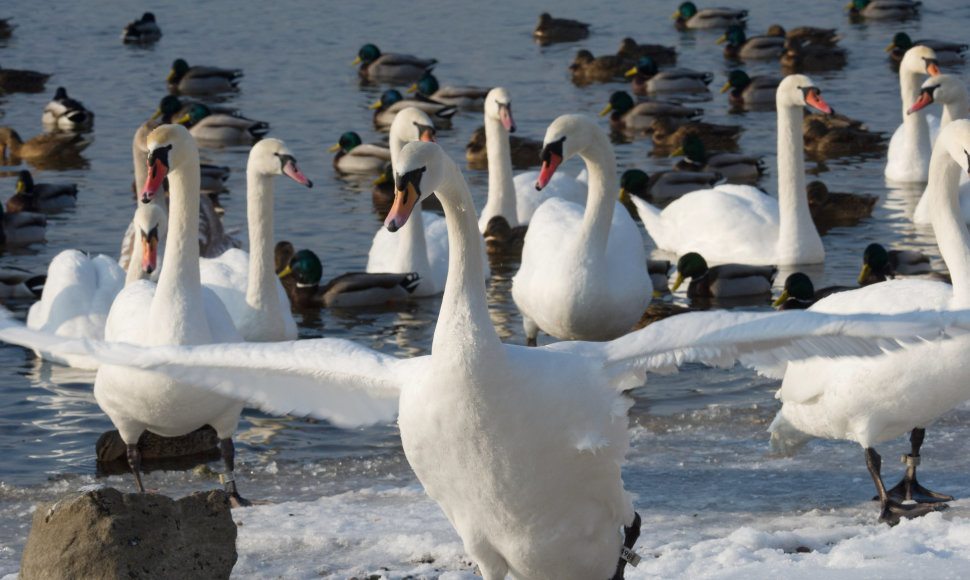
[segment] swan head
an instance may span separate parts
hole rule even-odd
[[[294,157],[283,141],[273,138],[266,138],[256,143],[251,149],[247,166],[247,173],[251,172],[263,175],[285,175],[297,182],[307,187],[312,187],[312,183],[300,170]]]
[[[430,143],[417,141],[406,144],[401,151],[395,167],[395,198],[384,223],[386,228],[393,233],[405,225],[411,213],[427,192],[433,192],[444,180],[444,164],[442,163],[443,151],[436,143]]]
[[[601,131],[594,121],[586,115],[578,114],[567,114],[559,117],[553,121],[547,129],[540,154],[541,164],[540,173],[535,185],[536,189],[540,190],[548,184],[558,166],[565,160],[583,151],[590,142],[588,135]]]
[[[176,124],[168,124],[160,126],[152,131],[147,140],[148,158],[148,175],[142,191],[141,199],[144,204],[151,201],[159,190],[165,177],[183,164],[193,159],[198,165],[198,148],[194,140],[186,127]]]
[[[931,76],[922,84],[920,95],[914,104],[907,111],[908,115],[937,102],[946,103],[967,99],[967,89],[956,77],[946,74]]]
[[[935,51],[927,46],[915,45],[907,50],[900,63],[899,70],[901,74],[905,73],[922,75],[927,74],[933,76],[941,74]]]
[[[822,100],[819,89],[808,76],[800,74],[787,75],[779,84],[776,93],[776,102],[777,108],[800,108],[807,106],[829,115],[834,111]]]
[[[407,107],[398,112],[395,116],[389,131],[389,143],[392,165],[396,164],[396,158],[403,147],[408,143],[413,141],[436,142],[436,131],[433,123],[426,113],[415,107]]]
[[[934,146],[934,157],[937,149],[943,147],[952,158],[962,169],[970,175],[970,120],[966,119],[959,119],[950,122],[944,127],[940,131]]]
[[[515,132],[516,128],[511,111],[511,101],[509,96],[507,90],[501,87],[495,87],[487,94],[484,105],[484,111],[486,118],[499,120],[504,128],[511,133]]]
[[[140,266],[142,279],[150,277],[159,267],[158,260],[160,245],[164,243],[167,233],[167,214],[156,202],[150,204],[139,204],[133,219],[133,223],[136,235],[139,237],[141,245],[141,261]],[[133,256],[133,260],[138,258]]]

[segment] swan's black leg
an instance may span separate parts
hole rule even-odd
[[[220,449],[225,468],[225,472],[220,478],[225,487],[225,491],[229,496],[230,505],[233,507],[243,507],[252,505],[251,502],[241,497],[238,492],[234,478],[234,446],[231,437],[220,440]]]
[[[874,448],[870,447],[865,449],[867,466],[876,488],[881,507],[879,521],[892,525],[898,524],[901,517],[912,518],[921,516],[931,512],[946,508],[946,504],[921,504],[917,503],[905,504],[898,500],[889,497],[880,474],[881,470],[881,458]]]
[[[925,436],[925,428],[913,428],[910,436],[911,448],[911,454],[902,456],[902,461],[908,465],[905,475],[899,483],[887,492],[889,497],[898,501],[911,500],[921,503],[939,503],[953,500],[952,496],[940,494],[927,489],[918,483],[916,476],[916,468],[920,463],[920,449]]]
[[[140,476],[141,460],[141,454],[136,443],[132,444],[130,443],[126,445],[127,455],[127,461],[136,481],[137,490],[141,493],[145,492]]]
[[[630,526],[624,526],[624,532],[625,536],[623,549],[614,575],[610,580],[624,580],[624,572],[625,566],[629,563],[635,567],[639,562],[640,558],[632,549],[640,534],[641,518],[635,511],[635,516],[633,521]]]

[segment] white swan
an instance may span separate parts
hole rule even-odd
[[[911,114],[935,103],[943,104],[943,112],[939,120],[939,129],[943,128],[953,120],[966,118],[970,109],[970,99],[966,87],[960,79],[952,75],[940,74],[926,79],[922,85],[919,97],[906,113]],[[962,175],[960,189],[960,208],[965,221],[970,223],[970,185],[966,175]],[[932,222],[929,210],[929,197],[923,193],[913,213],[913,222],[919,224],[927,224]]]
[[[916,486],[915,470],[924,428],[945,412],[970,397],[968,359],[970,355],[970,337],[962,336],[945,342],[923,344],[871,359],[812,360],[790,364],[777,397],[784,402],[771,427],[773,448],[780,451],[792,451],[813,436],[857,441],[865,450],[866,461],[882,502],[881,521],[895,522],[902,516],[920,515],[935,508],[930,504],[901,505],[907,494],[924,501],[940,501]],[[970,236],[960,214],[956,192],[959,175],[970,161],[970,120],[955,120],[941,130],[931,160],[927,198],[939,247],[953,280],[953,285],[926,280],[908,279],[891,280],[852,291],[836,293],[814,304],[810,310],[838,314],[864,312],[896,313],[917,309],[926,310],[964,309],[970,306]],[[908,473],[898,490],[901,497],[885,490],[880,473],[880,459],[873,446],[897,437],[914,429]],[[907,486],[917,490],[906,492]]]
[[[279,139],[263,139],[251,148],[247,165],[247,215],[250,249],[249,253],[239,249],[230,249],[217,258],[201,260],[201,282],[216,292],[228,310],[240,334],[248,341],[267,341],[290,340],[297,338],[297,329],[286,293],[275,272],[274,257],[274,229],[273,224],[274,176],[284,175],[309,188],[313,184],[303,175],[289,149]]]
[[[516,129],[511,110],[511,99],[506,89],[498,87],[491,90],[486,97],[484,108],[484,120],[488,168],[488,190],[486,202],[479,217],[479,230],[484,233],[489,220],[496,215],[504,216],[512,227],[528,224],[536,210],[549,197],[559,197],[578,204],[586,204],[586,184],[562,173],[556,173],[548,185],[539,191],[533,186],[538,176],[538,171],[525,172],[513,177],[509,135]]]
[[[622,577],[621,546],[632,547],[639,528],[629,494],[624,489],[620,470],[629,444],[626,413],[632,401],[621,393],[644,382],[646,370],[669,371],[690,360],[732,366],[735,359],[770,364],[792,357],[857,352],[880,353],[865,339],[937,333],[941,324],[970,325],[969,313],[913,313],[900,320],[878,315],[837,316],[803,311],[781,313],[713,312],[687,313],[605,343],[561,342],[536,349],[502,343],[490,320],[473,200],[457,166],[433,143],[410,143],[402,150],[397,167],[398,197],[386,223],[397,230],[423,196],[436,192],[444,208],[452,248],[446,285],[430,354],[402,360],[341,339],[319,339],[290,342],[156,347],[57,340],[57,348],[92,353],[106,361],[160,369],[208,388],[249,400],[274,413],[293,411],[325,417],[345,426],[389,420],[397,413],[405,453],[428,494],[439,503],[487,580],[587,578]],[[27,331],[8,318],[0,318],[0,339],[20,344],[50,341],[49,335]]]
[[[155,204],[140,204],[132,221],[135,231],[135,243],[127,273],[111,258],[102,254],[93,257],[81,251],[73,249],[61,251],[49,264],[42,297],[29,308],[26,327],[51,333],[58,336],[102,340],[109,311],[113,301],[124,285],[140,279],[157,280],[160,264],[159,253],[164,246],[167,224],[165,212]],[[35,350],[38,357],[68,366],[96,371],[100,363],[92,357],[86,356],[59,357],[48,351]]]
[[[805,186],[802,140],[803,108],[807,105],[826,113],[832,111],[819,95],[819,91],[806,75],[797,74],[786,76],[779,85],[776,94],[777,123],[778,200],[753,187],[741,185],[721,185],[709,190],[701,190],[687,194],[675,200],[662,210],[636,197],[631,198],[648,233],[660,248],[680,255],[692,251],[700,253],[711,263],[731,262],[783,266],[824,262],[824,248],[810,215]]]
[[[382,228],[374,236],[368,257],[366,273],[396,273],[403,274],[415,272],[419,275],[420,281],[412,293],[414,297],[431,296],[442,292],[448,269],[448,238],[445,220],[439,215],[432,212],[420,211],[415,213],[399,234],[394,235]],[[389,142],[392,165],[405,144],[413,140],[434,141],[434,127],[429,117],[420,109],[409,107],[398,112],[390,127]],[[487,260],[482,268],[487,278],[489,274]],[[482,242],[482,252],[484,257],[485,248]]]
[[[149,202],[168,177],[170,198],[169,229],[164,266],[157,284],[143,280],[127,285],[113,301],[105,327],[105,340],[153,345],[234,342],[242,340],[223,304],[213,292],[202,289],[199,272],[198,213],[200,175],[198,149],[188,130],[179,125],[163,125],[153,131],[148,139],[150,173],[142,195],[142,202]],[[137,447],[139,437],[145,429],[164,436],[179,436],[209,423],[217,432],[227,473],[226,489],[235,503],[242,503],[233,480],[234,449],[231,438],[236,429],[243,404],[237,400],[199,389],[191,384],[171,379],[162,374],[102,363],[98,370],[94,386],[95,399],[117,428],[128,449],[128,460],[140,492],[144,491],[140,475],[140,454]]]
[[[512,296],[522,315],[528,344],[535,345],[539,329],[557,338],[568,340],[610,340],[628,332],[646,309],[652,297],[653,289],[646,267],[646,260],[641,234],[634,221],[616,200],[618,190],[615,154],[607,136],[590,117],[582,115],[562,115],[552,122],[546,132],[542,154],[543,164],[536,187],[541,189],[562,161],[577,154],[584,159],[589,173],[589,198],[585,206],[556,198],[548,199],[534,214],[524,241],[521,264],[512,281]]]
[[[884,173],[887,179],[897,182],[927,182],[932,145],[935,139],[935,134],[939,127],[939,120],[934,117],[931,121],[927,114],[908,114],[909,110],[917,100],[924,75],[939,75],[940,71],[934,50],[925,46],[918,45],[908,49],[899,65],[900,92],[902,103],[902,123],[895,131],[890,141],[887,156],[887,163]]]

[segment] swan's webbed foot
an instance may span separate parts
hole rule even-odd
[[[891,526],[898,524],[901,518],[905,518],[910,519],[922,516],[935,511],[940,511],[949,507],[943,503],[905,503],[892,499],[887,499],[882,505],[882,507],[879,518],[879,523],[886,523]]]
[[[907,472],[899,483],[891,489],[887,490],[887,494],[890,499],[898,501],[912,500],[921,504],[939,503],[954,500],[953,496],[938,493],[930,490],[922,486],[918,481],[915,475],[915,470],[907,470]],[[905,460],[908,456],[903,456]]]

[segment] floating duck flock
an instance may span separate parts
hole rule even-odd
[[[150,108],[118,139],[116,193],[96,244],[68,244],[77,217],[108,199],[91,180],[70,181],[90,169],[89,147],[98,146],[105,98],[75,89],[70,68],[18,69],[12,57],[28,25],[0,18],[0,185],[6,192],[0,226],[1,340],[46,368],[71,368],[119,434],[128,475],[111,483],[131,491],[182,491],[192,473],[159,475],[144,464],[139,439],[146,432],[177,439],[209,425],[219,441],[219,477],[239,520],[275,512],[256,485],[251,446],[237,462],[236,441],[249,407],[295,422],[324,420],[335,433],[386,424],[425,495],[420,504],[442,517],[452,544],[415,567],[404,563],[387,577],[555,578],[688,577],[687,569],[664,569],[665,540],[655,536],[650,481],[630,481],[627,459],[650,437],[644,410],[655,375],[712,365],[776,390],[776,402],[763,401],[757,445],[777,462],[793,462],[811,446],[863,447],[852,478],[839,478],[864,527],[905,527],[946,516],[966,527],[961,501],[970,489],[934,482],[937,441],[953,439],[951,416],[969,399],[965,363],[970,310],[968,209],[960,200],[970,189],[970,126],[963,45],[959,38],[925,39],[917,27],[927,7],[908,0],[854,0],[834,19],[768,22],[751,7],[715,8],[684,1],[652,35],[616,35],[617,23],[542,13],[532,31],[506,40],[521,43],[521,61],[558,62],[559,83],[580,95],[581,107],[548,99],[544,119],[524,121],[516,102],[535,103],[529,87],[500,81],[502,65],[482,76],[452,76],[461,54],[444,45],[434,53],[411,54],[405,41],[363,36],[344,55],[351,65],[336,89],[356,95],[357,108],[343,111],[322,99],[303,115],[338,117],[345,127],[311,138],[268,108],[243,114],[237,107],[273,81],[254,78],[245,59],[215,63],[202,50],[171,55],[168,71],[158,71]],[[390,352],[318,320],[385,320],[417,314],[429,323],[424,346]],[[901,103],[892,119],[866,117],[844,101],[865,96],[847,72],[856,58],[884,61],[882,80]],[[122,50],[169,54],[169,13],[155,9],[119,26]],[[328,207],[336,190],[370,218],[371,230],[342,230],[329,219],[326,246],[305,231],[309,216]],[[885,178],[856,189],[814,175],[850,163],[878,163]],[[855,249],[832,252],[828,236],[847,236],[852,228],[880,235]],[[884,464],[876,447],[908,435],[903,469]],[[886,191],[905,191],[908,231],[878,224],[898,204]],[[824,273],[831,262],[857,272],[834,287]],[[21,114],[28,95],[51,94],[30,120]],[[909,246],[919,226],[931,240],[916,251]],[[354,246],[355,263],[331,249]],[[783,493],[818,481],[787,481]],[[898,485],[886,484],[891,471],[906,472]],[[879,508],[861,503],[874,488]],[[243,566],[257,575],[258,564],[244,555]],[[831,508],[822,500],[796,510]]]

